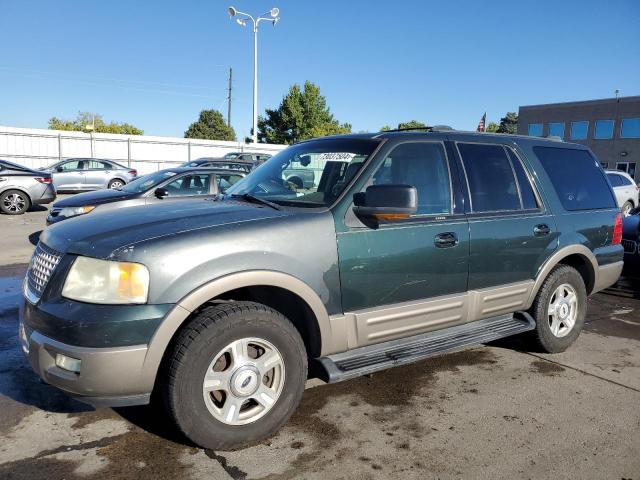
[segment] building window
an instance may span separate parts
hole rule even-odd
[[[610,139],[613,137],[614,125],[614,120],[597,120],[595,123],[594,139]]]
[[[637,163],[631,162],[617,162],[616,165],[616,169],[627,173],[632,177],[635,178],[636,164]]]
[[[529,124],[528,127],[528,135],[531,136],[536,136],[541,137],[543,133],[543,124],[539,123],[535,124]]]
[[[589,122],[587,121],[580,121],[576,122],[571,122],[571,139],[576,140],[582,140],[587,139],[588,130],[588,126]]]
[[[564,138],[564,134],[565,124],[562,122],[556,122],[554,123],[549,123],[548,128],[548,135],[551,136],[556,136],[562,139]]]
[[[622,119],[620,131],[620,138],[640,138],[640,118],[628,118],[626,119]]]

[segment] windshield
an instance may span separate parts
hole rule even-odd
[[[342,192],[346,186],[355,176],[366,160],[380,142],[374,139],[348,138],[310,141],[292,146],[275,155],[242,180],[227,190],[228,195],[240,195],[249,194],[278,204],[305,207],[329,206]]]
[[[122,187],[120,190],[131,193],[142,193],[156,186],[166,180],[178,174],[178,172],[167,170],[157,172],[136,179]]]

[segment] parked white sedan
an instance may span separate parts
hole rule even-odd
[[[616,170],[607,170],[606,174],[612,186],[618,203],[624,216],[628,216],[632,209],[639,206],[639,196],[638,187],[632,177],[625,172]]]

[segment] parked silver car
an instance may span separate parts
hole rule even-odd
[[[70,158],[53,164],[41,170],[52,173],[53,183],[57,191],[80,191],[97,190],[105,188],[119,189],[137,177],[137,170],[119,164],[110,160],[90,158]]]
[[[615,170],[607,170],[606,173],[614,191],[618,205],[621,209],[624,216],[628,216],[630,214],[631,210],[639,206],[639,189],[632,177],[626,172]]]
[[[33,170],[28,168],[5,160],[0,160],[0,210],[4,213],[12,215],[24,214],[33,204],[46,204],[52,202],[56,197],[56,192],[52,183],[51,174]]]

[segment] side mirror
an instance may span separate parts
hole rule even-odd
[[[417,211],[418,201],[417,191],[414,187],[407,185],[372,185],[365,190],[367,191],[354,194],[354,212],[358,216],[379,221],[392,221],[406,219]]]
[[[159,199],[163,199],[165,197],[169,196],[169,192],[164,188],[158,188],[154,191],[154,195]]]
[[[61,166],[57,166],[55,170],[60,173],[61,172],[63,172],[63,168]]]

